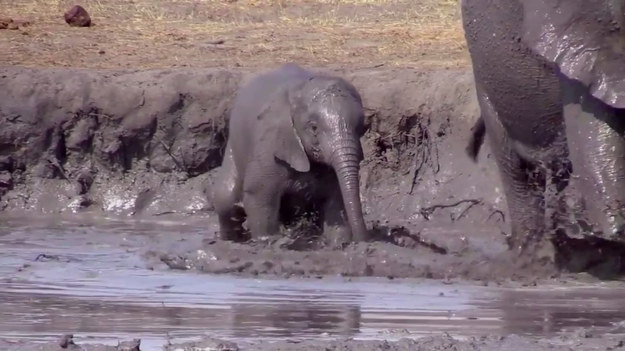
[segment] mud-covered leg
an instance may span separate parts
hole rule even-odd
[[[546,171],[545,198],[545,211],[546,229],[554,232],[558,230],[563,230],[566,232],[571,223],[568,219],[569,215],[569,211],[564,191],[569,183],[571,171],[571,164],[567,157],[563,156],[554,161],[549,164]]]
[[[263,169],[257,164],[253,164],[248,167],[248,172],[244,181],[243,205],[247,214],[247,225],[253,238],[265,236],[271,236],[279,234],[280,220],[280,203],[285,187],[285,185],[288,180],[285,174],[282,174],[274,169],[270,170]]]
[[[233,161],[231,148],[228,146],[225,153],[223,162],[218,174],[215,184],[214,200],[215,208],[219,218],[220,232],[220,238],[223,240],[232,240],[236,241],[243,240],[244,234],[243,222],[245,221],[245,210],[236,204],[241,200],[241,178],[237,171]]]
[[[253,194],[245,193],[243,201],[247,216],[247,224],[253,238],[258,238],[264,236],[271,236],[279,234],[279,214],[280,196],[274,193],[259,193]]]
[[[332,246],[338,246],[352,241],[352,233],[346,214],[343,201],[338,184],[336,184],[336,187],[324,204],[323,211],[323,232],[326,239]]]
[[[500,121],[497,113],[487,98],[481,94],[478,88],[478,97],[483,118],[486,125],[487,134],[493,150],[503,185],[509,212],[511,230],[510,247],[518,253],[527,252],[532,252],[532,257],[553,256],[551,244],[545,245],[545,207],[544,203],[545,175],[544,170],[522,158],[516,150],[514,143],[509,137]],[[537,250],[547,248],[549,252],[539,252],[530,250]]]

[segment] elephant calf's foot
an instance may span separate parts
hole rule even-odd
[[[222,240],[234,241],[241,242],[249,240],[250,235],[243,226],[243,224],[246,218],[245,211],[240,206],[236,206],[232,209],[219,214],[219,226],[220,224],[219,238]]]

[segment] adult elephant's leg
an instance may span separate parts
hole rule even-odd
[[[573,169],[573,173],[580,182],[581,193],[592,225],[601,233],[602,238],[613,240],[625,240],[625,138],[625,110],[615,109],[607,105],[590,95],[588,89],[579,83],[562,76],[561,83],[567,137]]]
[[[243,223],[245,220],[245,212],[241,207],[237,205],[241,198],[241,178],[237,171],[234,162],[231,147],[227,146],[224,158],[215,183],[214,202],[216,211],[218,215],[220,228],[220,238],[223,240],[233,240],[238,241],[244,239],[244,232]]]
[[[486,125],[487,135],[495,156],[504,189],[510,219],[511,233],[509,243],[511,248],[520,254],[527,251],[532,252],[532,257],[541,257],[546,255],[552,258],[551,245],[545,245],[544,229],[545,225],[545,208],[544,201],[545,179],[544,171],[523,159],[515,149],[514,142],[509,138],[508,134],[499,119],[507,116],[499,116],[491,103],[478,86],[477,90],[481,113]],[[548,249],[547,253],[538,250],[544,248]]]

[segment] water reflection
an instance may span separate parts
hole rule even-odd
[[[183,330],[185,335],[200,335],[208,331],[217,335],[239,338],[254,338],[313,337],[325,334],[330,335],[353,336],[359,333],[361,322],[361,311],[358,305],[334,305],[319,303],[311,303],[281,302],[277,304],[241,304],[180,307],[154,304],[142,304],[137,301],[128,301],[128,303],[112,303],[105,300],[76,298],[46,294],[26,294],[1,292],[0,297],[0,313],[3,317],[0,321],[0,332],[1,336],[22,335],[58,335],[69,332],[88,334],[100,334],[104,332],[111,335],[133,333],[138,335],[175,333]]]
[[[569,289],[555,288],[551,290],[543,289],[513,290],[502,291],[497,299],[489,303],[490,307],[501,311],[502,317],[501,332],[531,335],[548,335],[577,328],[595,327],[600,328],[608,328],[619,322],[625,321],[625,300],[621,297],[625,296],[625,289],[621,287],[603,288],[598,286]]]
[[[283,303],[278,305],[258,304],[247,304],[233,305],[231,312],[233,336],[238,338],[255,337],[292,337],[313,336],[325,333],[334,335],[347,336],[353,336],[359,333],[361,322],[361,310],[359,305],[349,305],[341,306],[312,303]]]

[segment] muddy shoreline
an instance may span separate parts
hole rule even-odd
[[[355,244],[342,248],[324,247],[285,229],[285,237],[240,244],[215,240],[215,220],[211,200],[213,175],[220,163],[228,133],[227,119],[235,90],[256,72],[244,69],[108,70],[4,67],[0,71],[0,218],[12,215],[109,215],[141,219],[170,218],[182,221],[205,219],[208,227],[202,247],[186,247],[182,250],[150,251],[143,258],[161,267],[250,276],[264,275],[314,277],[328,275],[480,280],[486,283],[513,280],[528,282],[552,278],[562,274],[553,265],[516,259],[507,251],[506,236],[509,232],[505,204],[495,164],[486,145],[475,164],[466,156],[465,148],[478,111],[470,69],[430,71],[386,68],[350,70],[322,69],[348,78],[361,93],[365,107],[368,131],[362,139],[365,155],[361,170],[361,191],[366,220],[376,235],[376,242]],[[171,240],[184,239],[184,233],[175,233]]]
[[[342,338],[331,341],[316,341],[312,340],[302,341],[289,340],[276,342],[235,342],[212,338],[204,338],[200,340],[182,343],[173,343],[163,346],[162,351],[194,351],[199,350],[244,351],[250,350],[267,351],[272,351],[355,350],[391,350],[395,351],[414,350],[457,350],[466,351],[489,350],[526,350],[531,351],[554,350],[558,351],[589,350],[623,350],[625,342],[621,326],[615,326],[611,334],[595,334],[592,328],[581,328],[573,332],[565,333],[557,337],[545,339],[540,339],[516,335],[500,336],[494,335],[457,339],[445,333],[419,338],[401,338],[395,341],[381,340],[356,340],[349,338]],[[58,345],[64,341],[44,343],[8,342],[0,341],[0,346],[6,351],[54,351],[66,349],[85,351],[140,351],[141,339],[121,341],[116,346],[89,343],[72,342],[68,347],[62,348]]]

